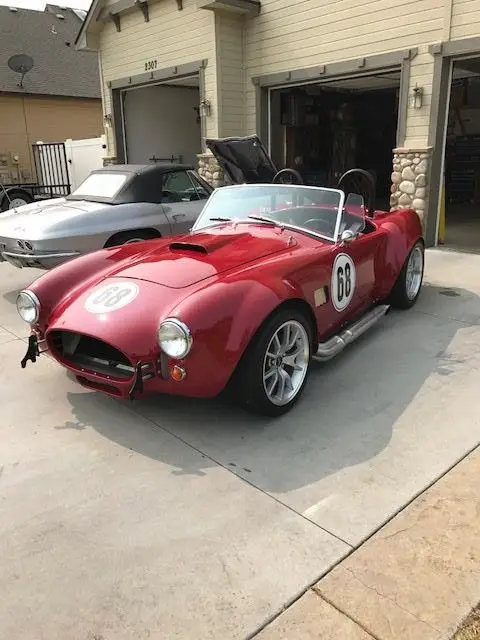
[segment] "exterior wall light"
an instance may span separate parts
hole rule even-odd
[[[203,100],[200,102],[199,109],[199,113],[201,117],[209,117],[211,114],[211,103],[207,100]]]
[[[106,127],[112,127],[112,115],[110,114],[105,114],[103,119]]]
[[[410,106],[415,109],[420,109],[423,105],[423,97],[424,91],[423,87],[420,87],[416,84],[412,91],[410,99]]]

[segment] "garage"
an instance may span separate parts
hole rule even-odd
[[[132,88],[121,91],[124,151],[126,162],[133,163],[167,162],[196,165],[196,157],[201,146],[201,130],[199,110],[199,76],[197,74],[186,78],[173,79],[167,82]]]
[[[401,73],[400,69],[387,73],[381,73],[345,78],[300,86],[270,89],[270,152],[277,167],[293,167],[299,170],[310,184],[336,186],[339,178],[345,171],[357,167],[369,170],[376,180],[377,208],[389,208],[392,152],[396,145]]]
[[[453,61],[449,108],[446,129],[446,137],[444,167],[444,201],[441,206],[445,209],[440,213],[439,242],[453,249],[480,251],[480,57]]]

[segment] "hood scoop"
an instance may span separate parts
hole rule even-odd
[[[172,251],[191,252],[205,254],[211,254],[233,243],[240,243],[247,238],[251,237],[248,232],[242,233],[235,233],[209,234],[200,232],[195,239],[189,240],[178,240],[170,243],[169,248]]]
[[[190,251],[198,253],[207,254],[209,250],[204,246],[200,244],[189,242],[175,241],[177,242],[173,242],[169,245],[169,249],[172,250]]]

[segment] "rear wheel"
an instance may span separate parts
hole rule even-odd
[[[160,236],[156,231],[148,229],[144,229],[142,230],[121,232],[116,234],[110,238],[105,244],[105,248],[127,244],[138,242],[145,240],[152,239],[160,237]]]
[[[419,240],[413,247],[408,256],[392,291],[390,297],[390,304],[394,307],[401,309],[407,309],[413,306],[416,302],[420,293],[423,280],[424,270],[424,244]]]
[[[296,404],[304,389],[311,359],[312,331],[309,321],[300,310],[292,308],[278,311],[267,321],[254,338],[241,361],[235,383],[236,396],[247,408],[253,412],[268,416],[279,416],[287,412]]]
[[[34,200],[33,196],[28,192],[22,189],[12,189],[7,192],[8,196],[4,195],[1,201],[1,205],[0,209],[4,211],[32,203]]]

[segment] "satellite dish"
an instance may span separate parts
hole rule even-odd
[[[23,80],[25,75],[32,69],[34,65],[34,61],[31,57],[25,54],[17,54],[10,57],[7,63],[10,69],[16,73],[21,74],[21,78],[18,84],[19,87],[23,87]]]

